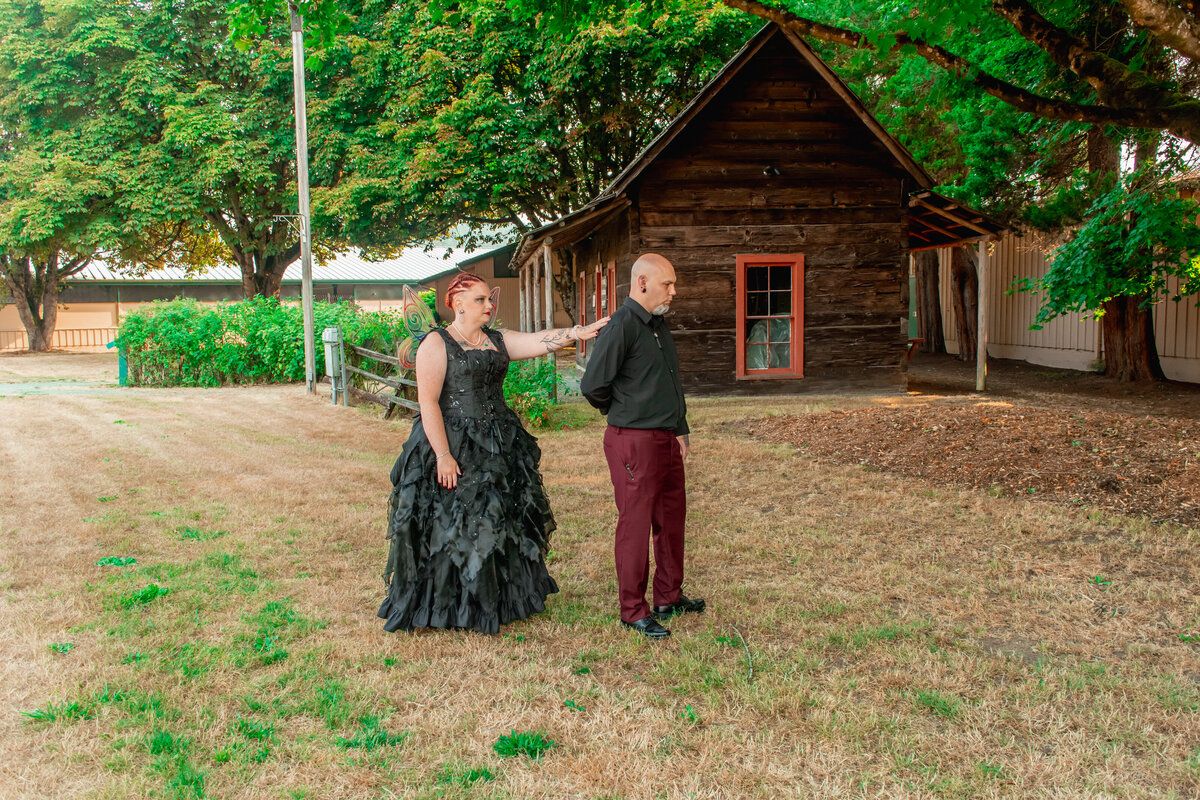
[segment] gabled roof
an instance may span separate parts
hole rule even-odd
[[[767,23],[741,49],[668,125],[601,193],[596,202],[607,196],[623,192],[646,168],[652,161],[666,149],[688,125],[771,39],[777,36],[784,36],[811,67],[864,123],[921,188],[930,189],[935,182],[915,161],[905,148],[880,125],[856,96],[803,39],[773,23]]]
[[[784,37],[802,58],[860,120],[868,130],[893,157],[900,168],[909,175],[925,197],[933,195],[934,180],[916,162],[906,148],[883,128],[861,101],[803,39],[773,23],[767,23],[745,44],[697,94],[681,112],[610,183],[600,194],[576,211],[526,234],[514,255],[513,266],[520,267],[548,236],[557,243],[580,238],[629,202],[625,197],[631,186],[646,169],[713,100],[756,55],[775,37]],[[972,218],[981,217],[990,234],[1005,229],[1002,225],[967,209]],[[910,216],[925,216],[945,223],[945,217],[919,206]],[[953,201],[943,198],[946,206],[954,206]],[[920,230],[929,232],[931,225],[924,225]],[[979,238],[972,233],[968,238]]]

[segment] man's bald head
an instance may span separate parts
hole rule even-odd
[[[630,296],[651,314],[660,315],[665,314],[676,291],[675,287],[676,279],[675,271],[670,261],[663,256],[653,253],[647,253],[637,258],[631,268]]]

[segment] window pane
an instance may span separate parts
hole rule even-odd
[[[769,320],[758,320],[750,327],[747,339],[747,343],[766,343],[768,340]]]
[[[792,311],[791,304],[791,291],[770,291],[769,314],[773,316],[786,316],[790,315]]]
[[[768,296],[768,292],[748,292],[747,297],[746,312],[749,317],[760,317],[767,316],[769,312]]]
[[[760,345],[748,344],[746,354],[746,371],[768,369],[768,351],[766,345]]]
[[[770,269],[770,289],[775,290],[791,290],[792,271],[791,267],[787,266],[772,266]]]
[[[781,344],[768,344],[769,352],[768,362],[771,368],[786,368],[790,366],[790,345],[786,343]]]
[[[769,335],[768,340],[773,343],[786,342],[790,342],[791,338],[791,321],[788,319],[772,319],[768,321],[769,323]]]
[[[762,266],[749,266],[746,271],[747,279],[747,291],[764,291],[768,289],[768,267]]]

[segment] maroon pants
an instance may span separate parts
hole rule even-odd
[[[673,431],[646,430],[608,426],[604,436],[604,450],[610,471],[618,513],[615,541],[615,559],[622,621],[630,622],[650,616],[651,610],[646,600],[649,560],[648,547],[652,532],[656,570],[653,583],[653,597],[655,606],[670,605],[679,599],[683,577],[685,516],[686,512],[685,476],[680,448]]]

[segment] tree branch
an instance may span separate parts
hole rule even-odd
[[[1194,109],[1184,109],[1188,118],[1184,124],[1178,124],[1179,106],[1197,103],[1193,98],[1180,95],[1174,108],[1121,107],[1102,104],[1083,104],[1039,95],[989,74],[971,62],[941,47],[899,32],[895,34],[896,47],[911,46],[922,58],[954,74],[988,94],[1020,110],[1050,119],[1098,124],[1113,124],[1140,128],[1167,129],[1190,141],[1200,141],[1200,104]],[[855,49],[875,49],[862,34],[799,17],[789,12],[769,7],[756,0],[722,0],[726,5],[752,13],[800,36],[810,36]],[[1019,0],[996,0],[994,7],[1025,5]],[[1017,15],[1023,24],[1032,24],[1028,15]],[[1107,59],[1123,68],[1127,74],[1132,71],[1117,62]],[[1030,39],[1040,46],[1041,42]]]
[[[1060,67],[1071,72],[1090,85],[1102,102],[1110,102],[1109,98],[1118,97],[1142,107],[1159,107],[1176,103],[1181,99],[1174,93],[1168,92],[1161,83],[1145,73],[1095,50],[1085,42],[1053,24],[1025,0],[993,0],[992,6],[996,13],[1009,22],[1020,35],[1040,48]]]
[[[1165,45],[1194,60],[1200,61],[1200,23],[1181,9],[1159,0],[1120,0],[1133,22],[1151,32]]]

